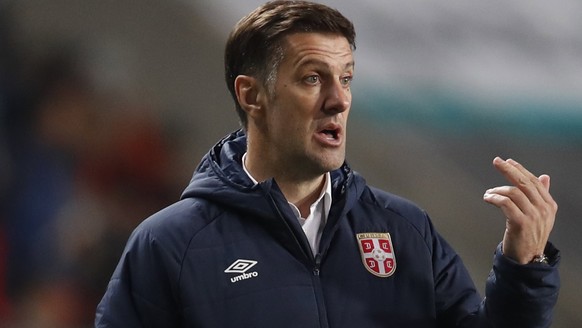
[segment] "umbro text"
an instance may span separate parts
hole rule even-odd
[[[233,283],[248,279],[256,277],[258,277],[258,272],[254,271],[255,272],[245,273],[242,274],[231,278],[231,282]]]

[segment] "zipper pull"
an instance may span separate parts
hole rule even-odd
[[[320,272],[321,256],[320,252],[315,255],[315,266],[313,272],[313,273],[315,276],[319,276]]]

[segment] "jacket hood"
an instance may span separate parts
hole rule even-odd
[[[196,169],[188,186],[182,195],[182,199],[191,198],[203,198],[226,207],[234,207],[237,211],[252,212],[256,214],[270,215],[272,210],[267,195],[274,195],[278,198],[284,197],[274,179],[269,179],[256,185],[248,177],[241,164],[243,155],[246,151],[247,139],[244,130],[240,129],[226,136],[213,146],[208,153],[204,156]],[[331,172],[333,204],[347,194],[351,194],[350,200],[344,206],[352,203],[362,192],[365,182],[362,177],[353,172],[345,162],[340,168]],[[348,189],[352,189],[353,192],[347,193]]]

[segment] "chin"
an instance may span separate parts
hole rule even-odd
[[[320,163],[323,171],[326,172],[332,171],[340,168],[343,164],[345,159],[343,155],[341,157],[330,159],[332,158],[329,158],[324,161]]]
[[[323,174],[335,170],[339,168],[343,165],[345,158],[345,152],[341,151],[337,149],[333,151],[329,151],[329,149],[324,149],[317,152],[315,151],[305,154],[308,157],[304,157],[303,162],[305,164],[304,168],[312,173]]]

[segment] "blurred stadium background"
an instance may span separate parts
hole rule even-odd
[[[100,299],[129,233],[145,217],[178,198],[203,153],[219,138],[239,126],[223,80],[222,51],[228,32],[238,19],[263,1],[130,0],[38,0],[16,1],[0,0],[0,281],[0,327],[91,327],[96,303]],[[552,175],[552,192],[561,207],[551,239],[562,251],[562,289],[553,327],[578,327],[582,325],[581,298],[577,284],[582,276],[582,225],[577,217],[582,211],[582,38],[582,3],[576,0],[552,2],[537,0],[500,1],[332,0],[323,2],[337,8],[353,20],[357,29],[356,76],[348,146],[348,161],[374,185],[412,199],[429,212],[439,230],[462,255],[481,292],[491,264],[493,250],[502,237],[505,222],[498,211],[481,201],[485,189],[505,182],[491,167],[493,156],[512,157],[536,172]]]

